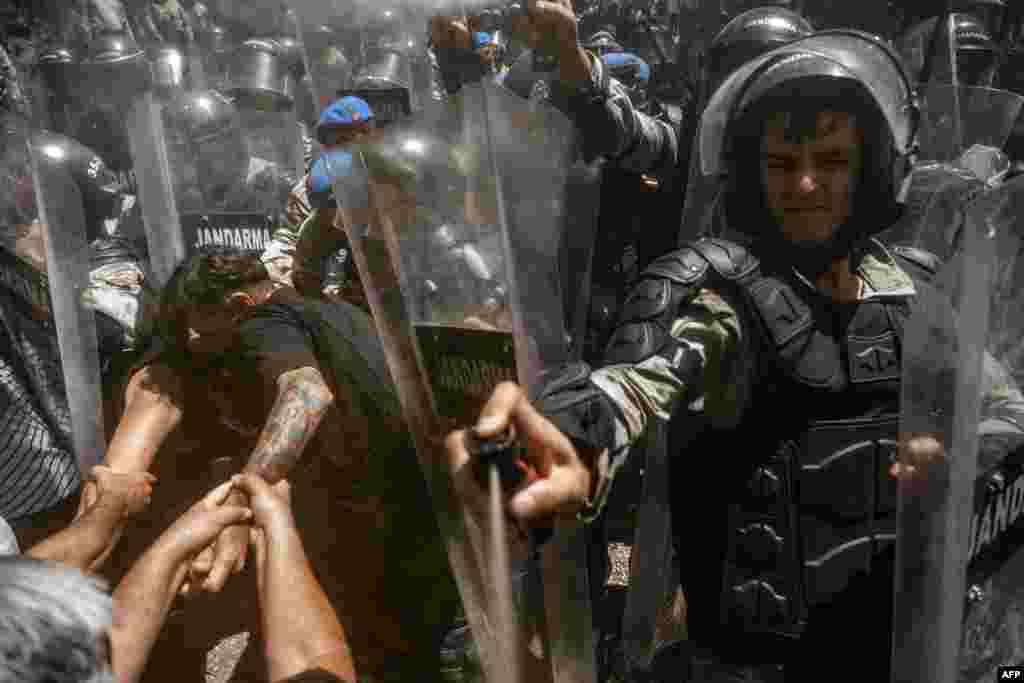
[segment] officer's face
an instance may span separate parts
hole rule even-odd
[[[856,180],[859,176],[862,156],[861,136],[851,115],[839,112],[821,112],[811,129],[796,138],[790,133],[789,116],[784,114],[774,115],[767,125],[762,144],[762,175],[768,207],[787,240],[794,242],[825,241],[849,218]]]

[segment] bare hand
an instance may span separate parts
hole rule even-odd
[[[252,511],[246,507],[229,504],[228,499],[232,489],[231,482],[226,482],[212,490],[175,521],[161,538],[183,559],[194,555],[212,543],[227,528],[248,528],[233,526],[248,522],[252,517]]]
[[[146,508],[151,500],[153,484],[157,481],[155,476],[147,472],[117,472],[105,466],[97,465],[91,471],[91,483],[95,482],[95,488],[89,487],[89,491],[83,491],[83,505],[87,494],[90,498],[95,494],[95,501],[123,505],[125,517],[137,514]],[[89,503],[85,509],[92,506]]]
[[[524,39],[531,48],[541,50],[553,56],[561,54],[568,49],[576,49],[578,44],[577,21],[571,0],[528,0],[526,14],[516,19],[513,30]]]
[[[97,501],[99,497],[99,485],[94,479],[87,479],[82,484],[79,504],[75,519],[81,518]]]
[[[234,525],[223,529],[217,537],[214,545],[206,548],[193,565],[189,578],[189,589],[193,590],[198,586],[203,592],[216,593],[220,592],[230,575],[239,573],[244,569],[249,541],[249,526]]]
[[[432,16],[430,24],[431,43],[435,49],[453,49],[472,50],[472,41],[469,23],[465,17],[449,16]]]
[[[890,466],[890,475],[898,480],[902,487],[910,487],[904,490],[909,491],[918,486],[924,486],[941,470],[946,458],[946,453],[942,443],[937,437],[931,434],[913,434],[900,437],[898,449],[898,459]]]
[[[509,508],[513,517],[521,521],[543,521],[557,514],[573,514],[581,508],[590,493],[591,474],[566,436],[532,406],[519,385],[505,382],[497,387],[484,407],[476,427],[477,437],[487,438],[496,436],[513,426],[525,448],[524,461],[539,475],[534,481],[524,484],[510,499]],[[449,434],[446,442],[449,464],[457,493],[469,504],[478,505],[483,493],[475,479],[470,456],[465,445],[466,430]]]
[[[341,303],[345,301],[342,295],[342,288],[337,285],[330,285],[323,288],[321,293],[327,301],[334,303]]]
[[[232,482],[239,490],[243,491],[249,496],[250,506],[254,513],[253,524],[267,530],[294,527],[294,519],[291,506],[289,483],[284,478],[272,486],[262,477],[252,473],[243,473],[233,477]]]

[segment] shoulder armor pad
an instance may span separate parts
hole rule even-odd
[[[663,278],[652,278],[648,277],[642,279],[630,292],[623,306],[619,323],[648,320],[661,316],[669,309],[673,298],[673,283]]]
[[[936,255],[928,251],[915,247],[907,245],[897,245],[890,248],[892,252],[903,259],[924,270],[930,275],[935,275],[943,264],[942,260]]]
[[[657,259],[648,266],[641,277],[665,279],[675,283],[686,285],[695,285],[704,278],[708,269],[708,261],[692,247],[688,246],[671,252]]]
[[[708,262],[718,275],[727,280],[735,281],[742,280],[754,273],[758,269],[759,261],[744,246],[728,240],[710,237],[699,240],[693,244],[693,248]]]
[[[715,238],[702,238],[696,242],[658,258],[645,270],[645,275],[663,278],[686,285],[695,285],[705,277],[709,266],[716,275],[727,280],[736,281],[743,280],[757,271],[759,264],[758,259],[743,246],[725,239]]]

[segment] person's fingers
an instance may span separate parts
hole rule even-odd
[[[480,488],[473,471],[471,457],[466,446],[467,430],[460,430],[449,435],[446,440],[446,449],[453,486],[458,496],[467,504],[478,503],[483,499],[484,491]]]
[[[192,563],[190,571],[193,576],[204,576],[210,573],[213,566],[214,558],[214,549],[211,544],[197,554]]]
[[[203,583],[204,590],[214,593],[218,593],[223,587],[235,566],[237,566],[238,558],[233,553],[229,556],[225,553],[223,553],[215,559],[213,566]]]
[[[214,537],[224,529],[231,526],[242,524],[252,519],[253,514],[251,509],[238,505],[224,505],[208,512],[210,524],[214,532]]]
[[[251,497],[258,496],[265,496],[271,494],[270,486],[264,478],[252,473],[247,472],[233,476],[230,483],[236,486]]]
[[[572,464],[577,460],[575,448],[570,441],[551,421],[545,418],[527,399],[523,393],[520,400],[514,406],[514,418],[526,440],[527,452],[534,464],[540,467],[539,475],[547,476],[550,467],[554,464]]]
[[[487,438],[495,436],[506,430],[511,422],[513,414],[519,404],[525,397],[520,387],[516,384],[509,382],[502,382],[495,389],[483,407],[475,428],[478,437]]]
[[[201,504],[204,508],[211,509],[222,505],[227,499],[230,494],[233,485],[232,480],[229,479],[213,489],[201,500]]]
[[[572,468],[560,467],[553,469],[548,477],[535,480],[520,491],[514,494],[509,502],[509,509],[513,516],[522,520],[539,520],[558,514],[577,511],[581,506],[585,496],[576,472]]]
[[[244,564],[244,558],[247,553],[249,534],[248,528],[236,526],[223,529],[216,543],[216,551],[213,566],[204,583],[204,589],[210,592],[219,592],[230,575],[238,571]]]

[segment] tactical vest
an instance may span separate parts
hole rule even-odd
[[[887,623],[864,618],[864,613],[837,614],[834,606],[850,603],[851,590],[872,596],[880,619],[888,619],[892,577],[892,548],[896,535],[897,490],[889,471],[896,458],[903,323],[909,313],[910,296],[887,297],[850,304],[835,304],[789,272],[769,270],[741,246],[721,239],[704,239],[659,259],[647,270],[636,300],[645,299],[644,288],[673,293],[660,299],[676,310],[655,315],[648,292],[646,306],[626,305],[625,315],[646,309],[639,317],[674,319],[699,287],[732,296],[755,357],[755,379],[747,405],[735,427],[717,428],[705,414],[679,407],[670,426],[669,467],[672,481],[673,520],[692,641],[738,660],[792,662],[792,647],[806,640],[806,631],[840,619],[888,634]],[[904,248],[893,251],[917,284],[934,264],[923,254]]]

